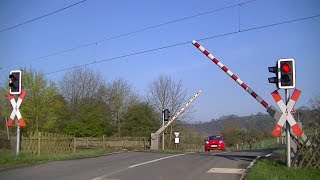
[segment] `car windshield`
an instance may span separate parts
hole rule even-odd
[[[220,136],[209,136],[208,140],[221,140],[223,138]]]

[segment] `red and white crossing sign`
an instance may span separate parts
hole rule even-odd
[[[297,89],[296,88],[286,106],[285,104],[277,90],[271,93],[273,95],[272,96],[277,103],[282,113],[280,117],[281,118],[275,119],[278,120],[278,121],[274,128],[272,132],[273,136],[278,137],[281,131],[281,130],[287,120],[290,125],[293,131],[297,136],[301,136],[302,135],[302,131],[296,122],[294,118],[291,113],[292,113],[293,108],[300,95],[301,91]]]
[[[13,123],[15,116],[17,116],[19,126],[22,127],[26,126],[25,121],[24,121],[20,112],[19,108],[25,96],[26,92],[23,90],[22,89],[20,95],[19,93],[19,97],[16,103],[14,96],[9,93],[7,93],[7,96],[11,104],[13,109],[7,123],[7,126],[11,127]]]

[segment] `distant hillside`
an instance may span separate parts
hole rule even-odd
[[[270,115],[266,114],[259,113],[256,115],[246,116],[240,117],[236,115],[232,115],[224,116],[218,119],[210,121],[211,122],[200,122],[189,124],[187,125],[195,131],[199,132],[203,132],[207,134],[220,134],[225,125],[232,124],[236,124],[240,126],[240,128],[244,128],[246,129],[253,128],[258,130],[262,130],[269,129],[273,127],[275,123],[275,121]]]

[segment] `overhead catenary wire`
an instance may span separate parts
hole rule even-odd
[[[179,46],[183,45],[190,44],[190,41],[185,41],[187,42],[182,42],[169,45],[151,49],[141,51],[128,54],[114,57],[97,61],[92,61],[94,62],[79,65],[54,71],[46,73],[44,74],[52,74],[64,71],[71,70],[77,68],[91,65],[104,62],[111,61],[128,57],[147,53],[161,50]],[[310,16],[289,20],[280,22],[266,25],[258,26],[256,27],[239,30],[234,31],[217,35],[199,39],[195,40],[199,42],[217,38],[241,33],[246,32],[262,29],[291,23],[305,20],[312,19],[320,17],[320,13],[316,15]]]
[[[40,16],[26,21],[24,22],[22,22],[13,26],[8,27],[0,30],[0,33],[16,28],[21,26],[38,20],[46,17],[57,13],[70,8],[74,6],[78,5],[87,1],[88,0],[84,0],[80,1],[65,7],[54,11]]]
[[[106,38],[101,39],[97,41],[79,45],[71,48],[58,51],[42,56],[34,58],[29,60],[29,62],[34,62],[39,61],[46,58],[64,53],[76,50],[82,48],[99,44],[100,43],[128,36],[142,32],[149,30],[176,23],[194,18],[205,15],[209,14],[214,13],[228,9],[247,4],[252,3],[259,0],[253,0],[245,2],[227,6],[220,8],[207,11],[188,16],[182,18],[176,19],[155,25],[143,28],[129,32],[121,34]],[[4,69],[12,66],[13,65],[9,65],[2,67],[2,69]]]

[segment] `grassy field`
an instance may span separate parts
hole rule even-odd
[[[39,155],[41,156],[36,155],[26,154],[22,153],[17,156],[12,151],[0,149],[0,169],[5,168],[22,166],[27,165],[37,164],[45,162],[60,160],[73,159],[73,158],[90,157],[100,155],[112,152],[112,150],[96,149],[88,149],[80,150],[75,153],[67,154],[63,154],[43,155]]]
[[[273,156],[270,156],[273,158],[263,158],[257,161],[257,163],[250,169],[245,178],[247,180],[258,180],[256,179],[263,180],[265,179],[268,180],[320,180],[320,171],[319,169],[309,168],[293,168],[295,167],[288,168],[286,162],[286,155],[285,150],[279,150],[275,151]]]

